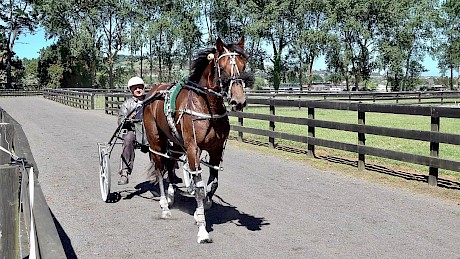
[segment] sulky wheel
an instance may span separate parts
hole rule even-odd
[[[109,155],[106,150],[105,148],[101,148],[99,152],[100,168],[99,177],[100,175],[100,186],[101,194],[103,201],[107,202],[108,199],[110,194],[110,187],[111,181],[110,176]]]

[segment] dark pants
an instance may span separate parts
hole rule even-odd
[[[128,130],[125,136],[124,137],[122,154],[121,155],[121,170],[127,170],[129,175],[132,171],[133,170],[133,166],[135,155],[134,142],[136,138],[135,133],[134,131]]]

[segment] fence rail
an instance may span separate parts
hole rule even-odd
[[[5,97],[24,96],[32,96],[41,95],[43,94],[41,90],[30,90],[12,89],[0,89],[0,97]]]
[[[238,117],[238,125],[231,125],[231,129],[238,132],[238,140],[242,138],[244,132],[269,137],[269,147],[275,147],[275,139],[283,139],[307,144],[307,154],[313,158],[315,154],[315,146],[319,146],[358,153],[358,168],[363,170],[365,163],[365,156],[369,155],[428,166],[429,170],[428,184],[437,186],[438,176],[438,169],[446,169],[460,172],[460,161],[447,160],[438,157],[440,143],[460,145],[460,135],[439,132],[440,118],[460,118],[460,108],[423,106],[413,105],[382,104],[302,100],[290,100],[255,98],[249,98],[248,104],[265,105],[270,110],[270,114],[258,114],[243,112],[230,112],[230,116]],[[431,131],[408,130],[366,125],[366,113],[382,113],[427,116],[431,117]],[[430,156],[424,156],[367,146],[365,145],[366,134],[377,135],[430,142]],[[357,124],[353,124],[319,120],[315,119],[315,109],[323,109],[357,111]],[[316,128],[322,128],[353,132],[357,133],[357,144],[353,144],[314,137]],[[300,107],[307,108],[308,112],[307,118],[284,117],[275,115],[275,107]],[[301,135],[274,131],[276,122],[308,126],[308,135]],[[257,129],[244,126],[244,118],[267,121],[270,130]]]
[[[397,103],[404,100],[411,100],[420,103],[424,100],[439,100],[438,104],[448,102],[452,98],[460,99],[460,91],[427,91],[423,92],[419,91],[403,92],[367,92],[345,91],[338,92],[316,91],[278,91],[249,91],[245,94],[250,98],[255,98],[260,97],[280,99],[283,98],[288,98],[307,99],[305,98],[320,100],[331,100],[354,101],[370,101],[374,102],[381,101],[394,101]]]
[[[0,151],[0,191],[1,195],[0,206],[0,258],[66,258],[65,252],[56,227],[38,180],[38,171],[26,137],[20,125],[7,113],[0,108],[0,134],[2,137],[0,141],[0,145],[10,153],[14,152],[18,159],[4,151]]]
[[[94,100],[95,94],[93,93],[77,91],[66,89],[52,89],[48,88],[43,90],[43,97],[63,104],[65,105],[74,107],[82,109],[95,109],[95,102]]]
[[[446,169],[460,172],[460,162],[439,158],[439,144],[443,143],[455,145],[460,145],[460,135],[443,133],[439,132],[440,118],[460,118],[460,108],[451,107],[391,104],[373,103],[377,100],[396,98],[395,100],[410,99],[417,100],[437,98],[443,102],[446,98],[460,99],[460,92],[444,92],[423,92],[373,93],[354,92],[341,94],[348,97],[342,100],[308,100],[295,95],[298,98],[279,98],[278,94],[275,98],[261,97],[257,98],[248,93],[248,103],[251,107],[264,106],[270,109],[270,115],[230,112],[230,116],[235,116],[238,120],[237,125],[231,125],[231,129],[237,132],[240,140],[245,132],[268,137],[269,147],[275,147],[275,139],[284,139],[307,144],[307,154],[312,157],[315,155],[315,146],[319,146],[358,153],[358,169],[364,169],[366,155],[374,156],[428,166],[429,170],[428,184],[437,185],[439,169]],[[382,113],[427,116],[431,117],[431,131],[406,130],[366,125],[366,113]],[[430,156],[424,156],[367,146],[365,142],[366,134],[424,141],[430,143]],[[315,120],[315,109],[346,110],[357,112],[358,119],[357,124],[350,124],[331,121]],[[353,144],[314,137],[316,128],[332,129],[357,133],[357,144]],[[104,95],[105,103],[105,114],[117,115],[119,107],[124,100],[132,95],[128,93],[114,93],[108,92]],[[284,117],[275,115],[275,107],[292,107],[308,109],[308,118],[300,118]],[[292,132],[288,133],[275,131],[275,124],[281,122],[308,126],[308,135],[297,135]],[[251,128],[243,126],[244,118],[267,121],[269,125],[269,130]],[[364,103],[355,101],[371,100],[374,102]],[[333,95],[331,92],[326,95]],[[323,95],[326,93],[317,93]]]

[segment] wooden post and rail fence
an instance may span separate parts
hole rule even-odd
[[[66,258],[65,252],[52,216],[41,189],[38,179],[38,170],[36,166],[26,137],[21,126],[7,113],[0,108],[0,147],[3,147],[0,151],[0,258]]]
[[[238,123],[231,125],[231,130],[237,132],[237,139],[241,141],[244,133],[248,133],[268,137],[268,146],[272,148],[276,146],[276,139],[283,139],[307,144],[307,153],[309,157],[314,157],[317,146],[353,152],[358,154],[358,169],[364,169],[366,156],[373,156],[427,166],[429,169],[428,184],[437,186],[439,169],[445,169],[460,172],[460,161],[439,158],[439,144],[447,144],[460,146],[460,134],[439,133],[441,118],[449,118],[460,119],[460,107],[425,106],[417,104],[402,104],[376,103],[377,100],[395,100],[410,99],[419,104],[422,100],[436,98],[442,102],[457,103],[460,99],[460,92],[434,92],[370,93],[359,93],[347,94],[347,100],[324,100],[324,96],[315,100],[299,98],[299,94],[278,96],[271,98],[267,96],[256,98],[256,93],[248,93],[247,103],[252,107],[260,106],[269,108],[269,114],[257,114],[245,112],[230,112],[229,115],[237,118]],[[410,130],[366,125],[366,116],[370,113],[403,114],[410,116],[426,116],[431,118],[431,131]],[[430,155],[426,156],[384,149],[366,145],[366,134],[427,142],[430,146]],[[93,94],[86,89],[84,93],[73,90],[57,90],[45,89],[43,93],[44,97],[67,105],[84,109],[94,109],[94,99],[86,96]],[[358,120],[355,124],[319,120],[315,119],[315,109],[343,110],[356,111]],[[343,142],[317,138],[314,131],[319,128],[351,132],[357,133],[357,144]],[[131,95],[125,92],[115,92],[105,91],[104,96],[104,109],[106,114],[117,115],[119,109],[122,102]],[[276,123],[287,123],[306,126],[308,131],[307,135],[297,135],[293,132],[282,132],[274,130]],[[288,117],[276,115],[276,107],[307,108],[307,116],[293,117]],[[250,119],[266,121],[269,126],[269,130],[257,129],[244,126],[244,119]],[[356,102],[355,100],[367,100],[369,103]],[[397,99],[391,95],[396,95]]]

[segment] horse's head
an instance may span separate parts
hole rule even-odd
[[[242,37],[237,44],[225,44],[219,37],[216,42],[217,55],[216,60],[217,72],[217,78],[221,83],[225,81],[222,86],[224,88],[223,91],[227,92],[227,99],[233,110],[241,111],[247,105],[244,87],[245,89],[245,84],[244,80],[241,76],[245,69],[248,56],[247,55],[244,50],[244,37]]]

